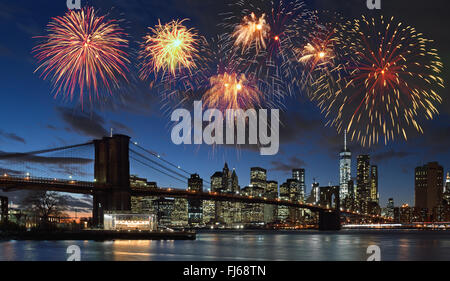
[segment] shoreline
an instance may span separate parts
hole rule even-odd
[[[132,231],[128,232],[120,231],[87,230],[82,231],[74,232],[0,232],[0,240],[28,240],[43,241],[48,240],[52,241],[67,240],[92,240],[97,241],[120,240],[196,240],[196,232],[142,232]]]

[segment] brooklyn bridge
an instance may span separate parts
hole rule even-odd
[[[333,202],[324,205],[310,204],[260,196],[247,196],[236,194],[185,190],[185,189],[153,187],[149,188],[131,187],[130,182],[130,164],[139,165],[141,169],[150,169],[166,175],[186,184],[188,178],[183,174],[189,174],[180,167],[164,159],[160,155],[140,146],[125,135],[114,135],[85,143],[22,153],[0,153],[0,161],[6,161],[11,164],[0,177],[0,188],[5,192],[24,190],[51,191],[78,194],[93,195],[93,203],[92,216],[94,225],[102,225],[104,211],[131,211],[131,196],[151,196],[173,198],[181,198],[203,200],[239,202],[253,204],[262,204],[291,207],[301,209],[306,209],[319,214],[319,228],[323,230],[340,230],[341,216],[369,219],[372,222],[384,222],[390,219],[375,215],[365,214],[341,208],[339,204],[339,190],[335,194]],[[72,176],[64,179],[60,177],[50,177],[48,170],[28,172],[31,165],[49,159],[54,163],[61,164],[81,163],[87,159],[79,157],[79,150],[87,147],[93,147],[93,181],[75,179],[77,171],[65,171]],[[7,210],[7,202],[5,208],[5,197],[2,201],[2,218]],[[48,154],[57,155],[47,158],[43,156]]]

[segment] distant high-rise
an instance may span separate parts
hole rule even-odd
[[[266,189],[267,181],[267,172],[265,169],[258,167],[253,167],[251,168],[250,177],[250,185],[252,186],[256,186],[263,189],[264,190]]]
[[[305,198],[306,189],[305,180],[305,169],[293,169],[292,172],[292,178],[298,182],[299,184],[299,196],[300,200],[304,200]]]
[[[344,131],[344,149],[341,151],[340,156],[340,168],[339,166],[340,172],[340,199],[343,200],[349,195],[349,190],[348,183],[351,179],[351,161],[352,155],[350,151],[347,147],[347,138],[346,131]]]
[[[370,156],[368,155],[359,155],[357,158],[357,177],[356,181],[357,187],[356,186],[357,190],[356,198],[359,200],[367,201],[371,198],[370,193],[370,174],[371,170],[370,161]]]
[[[394,199],[389,197],[388,202],[386,209],[386,216],[389,217],[394,218]]]
[[[199,224],[202,222],[203,218],[203,208],[202,201],[198,199],[189,199],[188,202],[188,222],[190,225],[194,225]],[[188,180],[188,190],[196,192],[202,192],[203,190],[203,179],[197,174],[192,174],[190,178]]]
[[[436,162],[432,162],[420,167],[415,168],[415,208],[426,208],[430,212],[441,203],[443,191],[443,167]]]
[[[450,192],[450,172],[447,172],[446,180],[445,189],[444,187],[444,192],[448,192],[446,193]]]
[[[378,183],[378,168],[376,165],[372,165],[371,167],[370,184],[370,193],[371,201],[374,202],[379,203]]]

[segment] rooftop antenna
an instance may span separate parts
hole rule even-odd
[[[345,128],[344,133],[344,149],[346,152],[347,148],[347,131]]]

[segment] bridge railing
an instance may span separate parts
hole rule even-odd
[[[26,182],[42,184],[53,185],[61,185],[61,184],[70,186],[73,185],[84,187],[93,187],[94,183],[93,182],[73,180],[72,179],[66,180],[54,178],[50,178],[30,176],[21,176],[4,174],[0,176],[0,183],[3,182],[9,182],[26,183]]]

